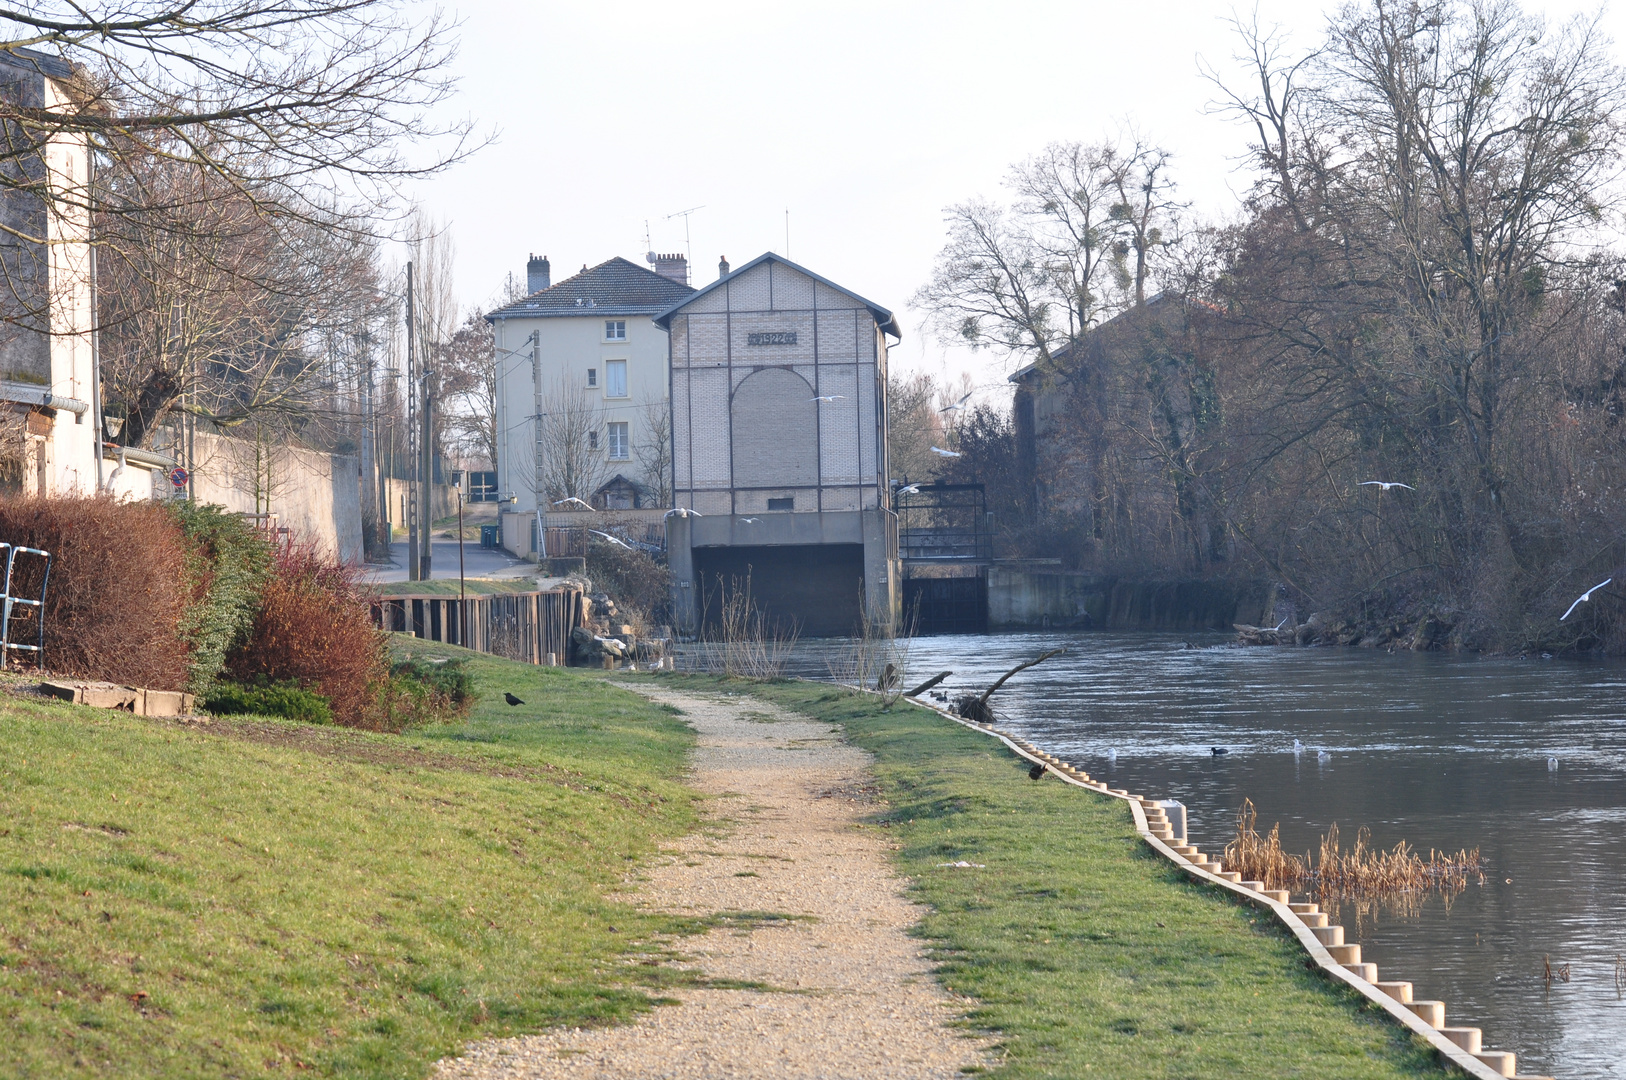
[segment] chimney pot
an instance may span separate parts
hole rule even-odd
[[[549,260],[546,255],[539,258],[532,253],[527,263],[527,293],[535,293],[551,287],[551,273]]]
[[[650,260],[653,264],[654,272],[665,278],[684,284],[688,284],[688,273],[686,256],[682,254],[664,254],[652,253]]]
[[[719,279],[727,276],[730,272],[730,265],[725,255],[719,259]]]

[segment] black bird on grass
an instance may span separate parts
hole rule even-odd
[[[1229,753],[1228,748],[1222,747],[1211,747],[1211,756],[1218,757],[1226,755]]]
[[[524,704],[523,700],[517,697],[510,692],[505,692],[504,699],[509,706],[516,706]]]
[[[1029,770],[1028,775],[1030,779],[1036,781],[1040,780],[1046,770],[1046,766],[1041,763],[1036,763]]]

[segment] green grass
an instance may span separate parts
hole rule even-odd
[[[454,579],[434,579],[426,581],[379,583],[372,586],[380,595],[393,596],[443,596],[454,597],[459,595],[459,582]],[[470,595],[484,595],[515,592],[532,592],[538,590],[535,577],[481,579],[471,578],[465,579],[466,592]]]
[[[0,1077],[247,1077],[298,1072],[343,1077],[413,1078],[466,1040],[546,1027],[625,1020],[654,1001],[649,992],[676,974],[631,962],[694,926],[605,900],[631,864],[694,825],[693,793],[679,782],[693,734],[670,712],[598,678],[467,654],[482,696],[467,722],[389,737],[244,717],[190,725],[10,697],[0,705]],[[419,657],[461,653],[451,647],[396,643]],[[527,700],[520,708],[503,704],[504,689]]]
[[[866,827],[885,830],[901,870],[915,880],[914,896],[932,909],[920,927],[949,989],[976,999],[971,1023],[998,1036],[1003,1057],[989,1075],[1000,1077],[1232,1078],[1237,1077],[1382,1078],[1448,1075],[1434,1052],[1345,987],[1307,969],[1305,953],[1273,919],[1177,872],[1136,836],[1126,804],[1048,779],[1037,784],[1026,779],[1027,764],[989,738],[905,704],[883,713],[877,701],[809,682],[732,687],[844,726],[850,740],[873,753],[885,806]],[[943,869],[938,864],[962,860],[984,864],[986,869]],[[716,680],[678,676],[674,681],[700,687]]]

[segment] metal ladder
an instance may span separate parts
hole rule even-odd
[[[0,552],[4,552],[5,562],[4,588],[0,596],[0,668],[9,667],[13,651],[34,653],[36,666],[43,669],[45,612],[44,604],[52,557],[48,551],[0,542]],[[18,555],[29,555],[43,558],[45,562],[37,600],[12,596],[13,573]],[[36,643],[31,645],[11,643],[10,636],[14,606],[33,607],[37,613],[37,628]]]

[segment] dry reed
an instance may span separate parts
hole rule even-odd
[[[1223,858],[1225,869],[1240,873],[1245,880],[1262,881],[1267,888],[1348,897],[1379,897],[1411,892],[1436,891],[1449,895],[1462,891],[1471,880],[1483,883],[1482,864],[1478,849],[1451,854],[1431,850],[1426,861],[1402,841],[1389,851],[1373,848],[1367,828],[1359,829],[1353,848],[1342,851],[1336,824],[1321,838],[1319,854],[1299,856],[1286,853],[1281,846],[1278,823],[1262,838],[1256,828],[1257,812],[1249,799],[1238,812],[1236,837],[1225,847]]]
[[[918,605],[910,613],[901,628],[891,622],[879,622],[871,619],[867,607],[862,613],[859,635],[852,639],[847,647],[827,660],[826,665],[832,681],[860,689],[873,689],[882,695],[883,707],[889,707],[901,697],[907,685],[905,681],[918,613]]]
[[[751,679],[772,679],[782,677],[799,635],[794,623],[788,629],[776,620],[769,620],[751,598],[750,579],[749,574],[742,582],[734,578],[726,590],[720,588],[722,599],[715,622],[701,618],[705,631],[696,648],[696,658],[701,669],[709,673]]]

